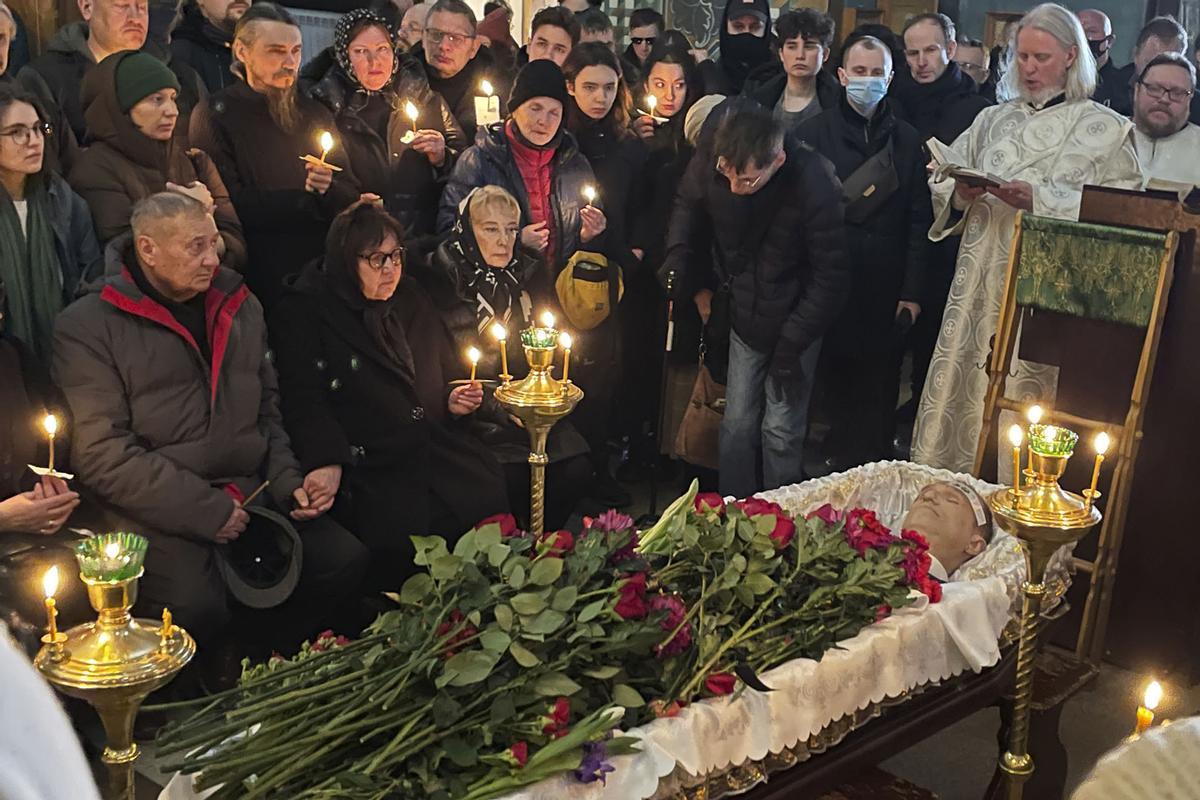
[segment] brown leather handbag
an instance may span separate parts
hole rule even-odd
[[[699,369],[689,402],[678,429],[675,441],[675,452],[678,457],[690,464],[716,470],[719,466],[719,431],[725,407],[726,387],[714,380],[704,360],[704,346],[702,341]]]

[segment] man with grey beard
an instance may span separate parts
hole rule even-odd
[[[322,132],[337,133],[334,119],[323,106],[297,93],[296,85],[301,58],[301,31],[289,14],[273,2],[255,3],[237,23],[233,41],[234,72],[241,80],[215,94],[193,112],[190,130],[191,142],[212,156],[242,221],[249,252],[247,283],[268,310],[281,294],[283,279],[323,253],[326,230],[336,214],[360,197],[359,185],[337,140],[324,160],[341,171],[317,161],[323,153],[319,143]],[[301,160],[311,153],[315,159]]]

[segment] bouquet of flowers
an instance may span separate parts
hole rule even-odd
[[[628,725],[675,714],[684,704],[707,696],[731,694],[741,684],[766,692],[759,674],[794,657],[815,657],[911,599],[913,588],[935,595],[940,587],[928,578],[927,546],[916,533],[893,538],[870,511],[821,509],[805,520],[793,520],[778,505],[754,498],[728,505],[715,495],[697,495],[695,483],[642,538],[630,517],[613,511],[587,521],[579,537],[563,530],[533,538],[507,514],[485,520],[451,546],[439,537],[414,537],[417,564],[426,569],[406,581],[388,610],[355,642],[325,633],[291,660],[278,657],[246,669],[238,687],[203,700],[198,712],[161,732],[158,750],[170,769],[199,774],[199,787],[217,787],[216,798],[420,797],[483,800],[570,771],[581,781],[603,781],[613,769],[609,757],[632,751],[635,739],[613,734],[618,722]]]

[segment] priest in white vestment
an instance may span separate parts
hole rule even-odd
[[[1190,103],[1196,89],[1196,69],[1182,54],[1164,53],[1150,61],[1136,81],[1134,89],[1134,107],[1135,141],[1139,160],[1146,182],[1157,179],[1200,187],[1200,127],[1189,122]]]
[[[991,340],[996,332],[1016,211],[1077,220],[1083,186],[1090,184],[1136,189],[1143,185],[1129,120],[1089,99],[1096,85],[1096,68],[1082,26],[1071,11],[1049,2],[1031,10],[1020,21],[1011,46],[1015,55],[997,90],[1005,102],[984,110],[952,146],[967,162],[960,165],[995,176],[1004,182],[996,188],[973,188],[936,172],[931,179],[935,218],[929,237],[936,241],[961,232],[963,239],[941,329],[918,412],[913,443],[913,461],[961,472],[971,472],[981,426]],[[1056,375],[1052,368],[1036,368],[1021,361],[1009,386],[1012,396],[1052,400]]]

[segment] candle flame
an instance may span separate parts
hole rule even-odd
[[[494,94],[494,90],[492,84],[487,80],[485,79],[481,81],[480,86],[481,90],[489,97]]]
[[[322,149],[326,153],[332,149],[334,142],[332,134],[327,131],[321,131],[319,138],[319,142]]]
[[[44,428],[48,435],[52,437],[56,434],[58,427],[58,423],[54,414],[46,414],[42,423]]]
[[[1045,440],[1050,441],[1056,440],[1058,435],[1058,429],[1054,426],[1047,426],[1043,431],[1043,436]]]
[[[657,103],[657,99],[655,95],[649,94],[646,98],[646,102],[649,109],[652,114],[655,110]]]
[[[562,347],[568,350],[571,349],[573,341],[569,333],[563,332],[565,333],[560,334],[559,340]]]
[[[547,311],[540,316],[540,320],[543,326],[544,327],[553,329],[556,321],[555,317],[551,312]]]
[[[120,554],[121,549],[118,542],[113,541],[105,545],[104,550],[105,556],[111,559],[117,558]]]
[[[1095,452],[1099,455],[1104,456],[1110,445],[1110,438],[1107,432],[1101,432],[1096,437],[1094,443]]]
[[[495,323],[491,328],[491,332],[494,338],[495,338],[499,341],[505,341],[507,337],[507,330],[501,323]]]
[[[406,101],[404,110],[407,117],[411,120],[415,122],[419,115],[419,111],[415,105],[410,101]]]
[[[1163,690],[1158,681],[1154,680],[1147,687],[1144,696],[1142,705],[1147,709],[1152,711],[1156,709],[1161,701],[1163,694]]]
[[[1038,424],[1041,420],[1044,414],[1044,412],[1041,406],[1036,404],[1027,409],[1027,418],[1031,424]]]
[[[478,363],[481,357],[481,352],[475,347],[470,347],[467,352],[468,358],[473,365]]]
[[[593,203],[596,197],[596,192],[593,186],[589,185],[585,185],[582,190],[583,196],[585,197],[589,204]]]
[[[1020,425],[1015,424],[1010,427],[1008,434],[1009,443],[1014,447],[1019,447],[1023,440],[1023,432]]]
[[[45,573],[42,581],[45,598],[52,598],[55,594],[59,584],[59,574],[57,566],[53,566]]]

